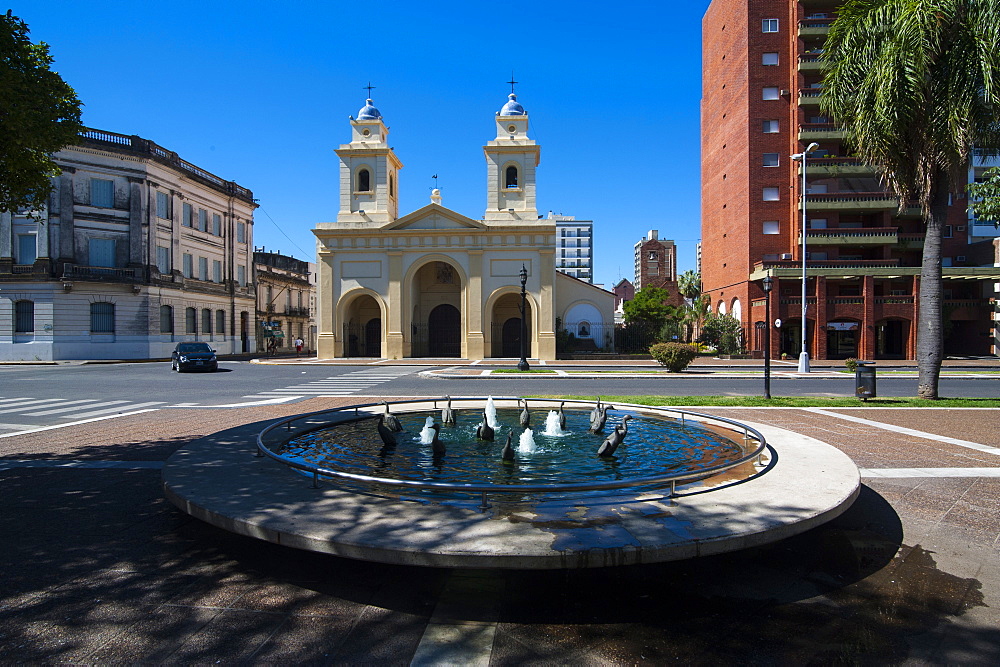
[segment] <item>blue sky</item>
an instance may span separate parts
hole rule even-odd
[[[148,138],[221,177],[252,189],[260,204],[255,217],[254,245],[314,261],[314,224],[335,219],[338,208],[336,148],[350,138],[348,119],[364,105],[366,83],[374,84],[373,98],[391,132],[390,143],[405,166],[400,175],[400,214],[427,204],[436,173],[444,205],[474,219],[484,215],[486,166],[481,147],[495,136],[494,115],[506,100],[512,70],[519,99],[530,116],[530,135],[542,145],[538,179],[538,209],[594,220],[595,280],[610,287],[622,277],[633,279],[633,244],[651,228],[678,244],[679,270],[695,269],[695,244],[700,236],[699,129],[701,19],[709,1],[625,3],[544,1],[530,3],[442,2],[187,2],[154,3],[129,1],[45,0],[11,7],[30,27],[32,40],[48,42],[58,71],[84,102],[83,120],[88,126]]]

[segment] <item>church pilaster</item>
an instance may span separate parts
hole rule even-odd
[[[403,334],[402,292],[403,274],[403,255],[401,251],[388,251],[388,267],[389,277],[387,307],[387,320],[386,345],[387,351],[385,355],[387,359],[400,359],[410,356],[410,342],[405,340]]]

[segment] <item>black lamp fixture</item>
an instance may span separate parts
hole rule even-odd
[[[520,285],[521,289],[520,318],[520,360],[517,366],[519,371],[525,371],[529,370],[529,365],[526,359],[526,340],[527,336],[526,323],[526,284],[528,273],[524,264],[519,272]]]
[[[764,399],[770,399],[770,369],[771,347],[771,327],[772,325],[770,317],[770,296],[773,286],[773,280],[771,276],[767,274],[762,281],[762,286],[765,296],[764,358]]]

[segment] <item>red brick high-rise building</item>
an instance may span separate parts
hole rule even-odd
[[[802,250],[801,166],[791,157],[815,143],[819,146],[806,157],[807,347],[812,359],[868,358],[914,358],[919,307],[917,299],[924,230],[919,208],[907,207],[899,214],[899,200],[885,192],[874,169],[853,158],[834,119],[822,117],[818,102],[822,77],[820,54],[839,2],[834,0],[712,0],[703,20],[702,165],[702,283],[714,312],[730,312],[744,323],[747,350],[761,352],[763,347],[764,297],[759,281],[769,274],[773,280],[771,321],[782,319],[780,330],[773,330],[771,353],[798,357],[801,343]],[[997,273],[992,254],[993,228],[968,219],[965,200],[955,198],[942,246],[946,355],[995,355],[998,343],[993,318]]]

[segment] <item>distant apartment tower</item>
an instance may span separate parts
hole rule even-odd
[[[634,287],[636,291],[648,286],[663,287],[670,283],[677,283],[677,277],[676,246],[672,240],[658,240],[658,230],[649,230],[646,236],[641,239],[634,246]]]
[[[759,283],[766,275],[773,279],[771,323],[780,318],[782,325],[772,336],[772,354],[798,355],[802,344],[802,231],[807,241],[806,345],[811,358],[914,359],[919,306],[917,299],[924,229],[919,209],[909,205],[899,214],[899,200],[884,190],[874,169],[853,158],[835,119],[822,116],[819,105],[822,76],[821,53],[840,0],[712,0],[703,20],[702,175],[702,286],[714,312],[731,314],[743,322],[748,350],[762,352],[765,326],[764,295]],[[946,354],[982,355],[997,351],[990,304],[996,277],[995,267],[984,268],[995,228],[968,219],[966,200],[958,198],[950,212],[942,247]],[[819,147],[807,157],[806,222],[803,230],[801,165],[788,156],[801,153],[814,141]]]
[[[577,220],[572,216],[557,215],[550,211],[547,218],[556,222],[556,270],[585,282],[593,284],[593,222],[588,220]]]

